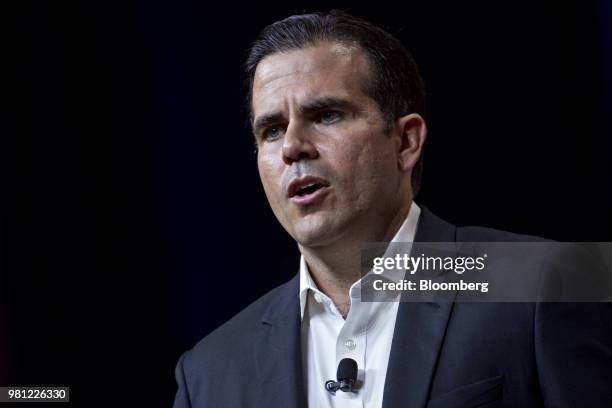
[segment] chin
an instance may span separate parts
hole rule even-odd
[[[324,246],[328,244],[333,241],[331,238],[323,234],[297,234],[294,238],[298,244],[304,247],[309,247],[311,248]]]
[[[319,220],[303,220],[295,225],[294,226],[292,236],[298,244],[308,247],[316,247],[328,245],[336,241],[341,234],[338,227],[330,220],[317,219]]]

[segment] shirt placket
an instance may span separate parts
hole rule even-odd
[[[363,408],[363,384],[365,380],[366,343],[367,339],[367,334],[366,329],[369,316],[369,304],[360,302],[358,289],[352,287],[351,292],[351,304],[350,311],[339,333],[336,344],[336,367],[343,358],[351,358],[357,362],[358,370],[357,379],[354,392],[336,392],[337,407],[356,408]]]

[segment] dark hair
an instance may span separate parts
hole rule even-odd
[[[252,115],[252,92],[254,77],[257,66],[262,59],[275,53],[313,46],[324,41],[340,42],[349,45],[357,44],[366,54],[371,66],[369,76],[364,84],[364,92],[377,103],[383,117],[386,133],[391,131],[395,119],[410,113],[418,113],[424,116],[425,102],[424,85],[413,57],[400,41],[386,31],[366,21],[339,10],[333,10],[328,13],[315,13],[291,16],[265,27],[250,49],[246,63],[248,93],[247,98],[248,108]],[[413,170],[411,183],[414,195],[419,191],[423,160],[419,159]]]

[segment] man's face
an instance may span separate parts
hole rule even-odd
[[[252,101],[254,131],[258,148],[257,163],[264,189],[274,214],[292,237],[301,245],[311,247],[329,245],[341,239],[367,239],[372,237],[372,227],[387,221],[398,208],[400,177],[397,161],[398,139],[385,134],[382,116],[375,101],[364,93],[363,86],[369,72],[369,62],[364,52],[359,48],[326,42],[308,48],[273,54],[263,59],[257,67],[254,79]]]

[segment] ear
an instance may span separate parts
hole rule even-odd
[[[396,123],[398,127],[397,142],[398,149],[397,154],[398,166],[401,171],[410,171],[414,167],[421,155],[424,144],[427,134],[427,127],[424,119],[420,114],[413,113],[399,118]]]

